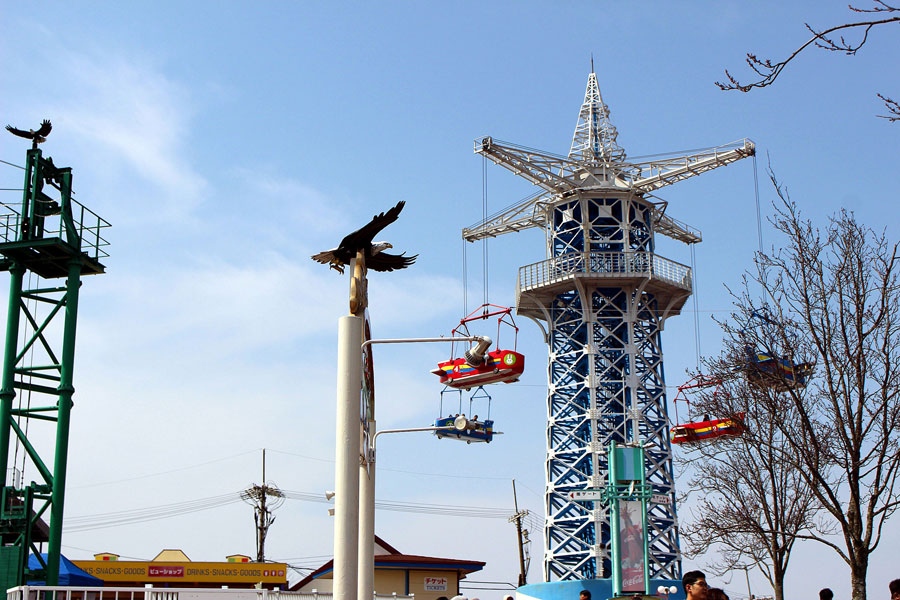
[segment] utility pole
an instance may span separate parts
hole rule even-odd
[[[515,480],[512,480],[515,514],[509,520],[509,522],[515,522],[517,533],[517,541],[519,557],[519,565],[520,569],[517,586],[520,587],[526,584],[527,574],[525,555],[525,544],[531,542],[527,538],[527,531],[523,530],[522,521],[529,513],[527,510],[519,511],[517,501],[517,497],[515,484]]]
[[[252,486],[241,492],[241,498],[254,506],[254,525],[256,530],[257,546],[257,554],[256,561],[260,563],[265,562],[265,542],[268,530],[276,517],[271,513],[282,504],[285,496],[277,486],[266,484],[266,468],[265,449],[262,449],[262,484]],[[271,504],[267,503],[268,496],[275,499]]]
[[[748,569],[749,569],[748,565],[743,565],[743,570],[745,571],[745,575],[748,589],[748,600],[754,600],[754,597],[751,590]]]

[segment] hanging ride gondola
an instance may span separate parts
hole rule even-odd
[[[713,419],[706,415],[703,420],[676,425],[672,427],[670,435],[672,444],[687,444],[710,441],[719,438],[740,436],[747,430],[744,421],[746,412],[737,412],[729,417]],[[714,388],[711,393],[713,400],[721,393],[722,379],[708,376],[700,375],[696,376],[678,388],[674,401],[676,413],[676,421],[678,421],[678,401],[686,402],[690,416],[690,401],[688,397],[688,393],[696,393],[703,389]]]
[[[491,396],[485,391],[483,387],[479,386],[469,399],[468,413],[474,416],[467,418],[462,406],[462,390],[458,389],[446,388],[441,392],[441,403],[439,415],[444,415],[443,404],[445,393],[457,392],[458,396],[458,405],[457,412],[446,417],[439,416],[434,423],[435,427],[443,428],[434,432],[438,439],[446,438],[459,440],[467,443],[478,442],[490,443],[494,435],[493,426],[494,422],[490,419],[490,410]],[[479,420],[478,414],[474,414],[474,409],[479,408],[486,409],[487,419]],[[481,405],[486,402],[486,407]]]
[[[749,326],[743,332],[746,363],[746,374],[749,382],[759,387],[767,387],[779,392],[805,387],[814,368],[815,362],[795,363],[789,356],[793,353],[795,344],[791,340],[792,336],[776,323],[772,318],[760,311],[755,311],[751,313]],[[782,346],[788,346],[781,352],[766,348],[759,348],[760,340],[769,340],[779,334],[783,341]],[[759,321],[754,326],[753,321]]]
[[[496,349],[488,351],[491,342],[489,338],[471,347],[460,357],[454,358],[455,344],[451,345],[451,359],[439,362],[437,368],[431,371],[440,378],[441,383],[454,388],[467,390],[473,387],[496,383],[509,383],[517,381],[524,371],[524,355],[515,351],[515,346],[518,330],[511,313],[512,309],[488,304],[484,304],[461,320],[458,326],[451,331],[452,336],[470,336],[468,324],[474,321],[487,319],[498,315],[498,332]],[[500,348],[500,328],[503,324],[514,330],[513,350]]]

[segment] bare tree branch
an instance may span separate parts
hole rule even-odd
[[[888,115],[877,115],[881,118],[887,119],[891,122],[895,122],[900,121],[900,104],[892,99],[884,96],[879,93],[877,95],[884,103],[889,113]]]
[[[849,9],[856,13],[875,15],[891,14],[891,16],[842,24],[822,30],[818,30],[807,23],[803,24],[813,36],[792,52],[787,58],[775,62],[767,58],[762,58],[752,53],[747,53],[745,61],[752,71],[758,76],[758,80],[745,83],[739,80],[729,71],[725,70],[726,82],[714,82],[722,90],[735,90],[743,92],[772,85],[787,65],[806,49],[812,46],[829,51],[838,52],[854,56],[868,41],[870,32],[873,28],[894,23],[900,24],[900,15],[892,14],[900,12],[900,7],[888,4],[882,0],[873,0],[873,8],[863,9],[849,5]],[[883,102],[888,111],[888,115],[877,115],[892,122],[900,121],[900,106],[890,98],[879,93],[878,96]],[[859,35],[858,41],[849,41],[842,35],[835,39],[832,34],[851,30]]]

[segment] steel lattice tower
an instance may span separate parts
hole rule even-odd
[[[107,241],[102,236],[110,224],[73,198],[72,168],[56,166],[49,157],[44,158],[36,140],[27,153],[21,210],[6,205],[7,212],[0,214],[0,271],[9,271],[10,281],[5,341],[0,388],[0,462],[6,470],[6,479],[0,491],[0,580],[6,588],[23,585],[30,580],[42,580],[48,585],[57,585],[59,577],[70,422],[73,405],[75,342],[81,276],[104,273]],[[39,543],[47,541],[47,560],[37,568],[29,567],[29,554],[39,555]]]
[[[609,578],[609,509],[605,504],[570,501],[568,492],[606,486],[608,473],[607,449],[610,443],[644,445],[646,478],[657,500],[648,507],[649,573],[655,579],[680,579],[681,573],[661,340],[662,322],[679,313],[692,291],[692,269],[655,253],[655,234],[662,234],[691,245],[702,240],[698,232],[664,214],[665,205],[651,200],[652,191],[752,155],[755,147],[749,139],[687,155],[664,157],[645,162],[628,162],[599,90],[595,73],[591,73],[567,158],[486,138],[476,141],[475,151],[540,187],[542,192],[462,232],[468,242],[533,227],[545,229],[548,259],[519,269],[516,294],[517,312],[533,319],[542,327],[549,347],[545,479],[544,581]]]

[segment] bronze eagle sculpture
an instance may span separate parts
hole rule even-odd
[[[18,129],[10,125],[6,125],[6,129],[15,135],[23,138],[32,140],[32,148],[36,149],[39,144],[45,142],[47,135],[52,131],[52,125],[50,121],[45,118],[37,130],[32,129],[27,131]]]
[[[408,256],[388,253],[383,250],[394,247],[389,242],[373,242],[374,236],[388,225],[396,221],[406,202],[400,200],[395,207],[374,216],[368,224],[344,237],[337,248],[315,254],[311,258],[320,263],[325,264],[341,273],[359,251],[363,251],[367,269],[384,272],[397,270],[405,268],[414,263],[418,255]]]

